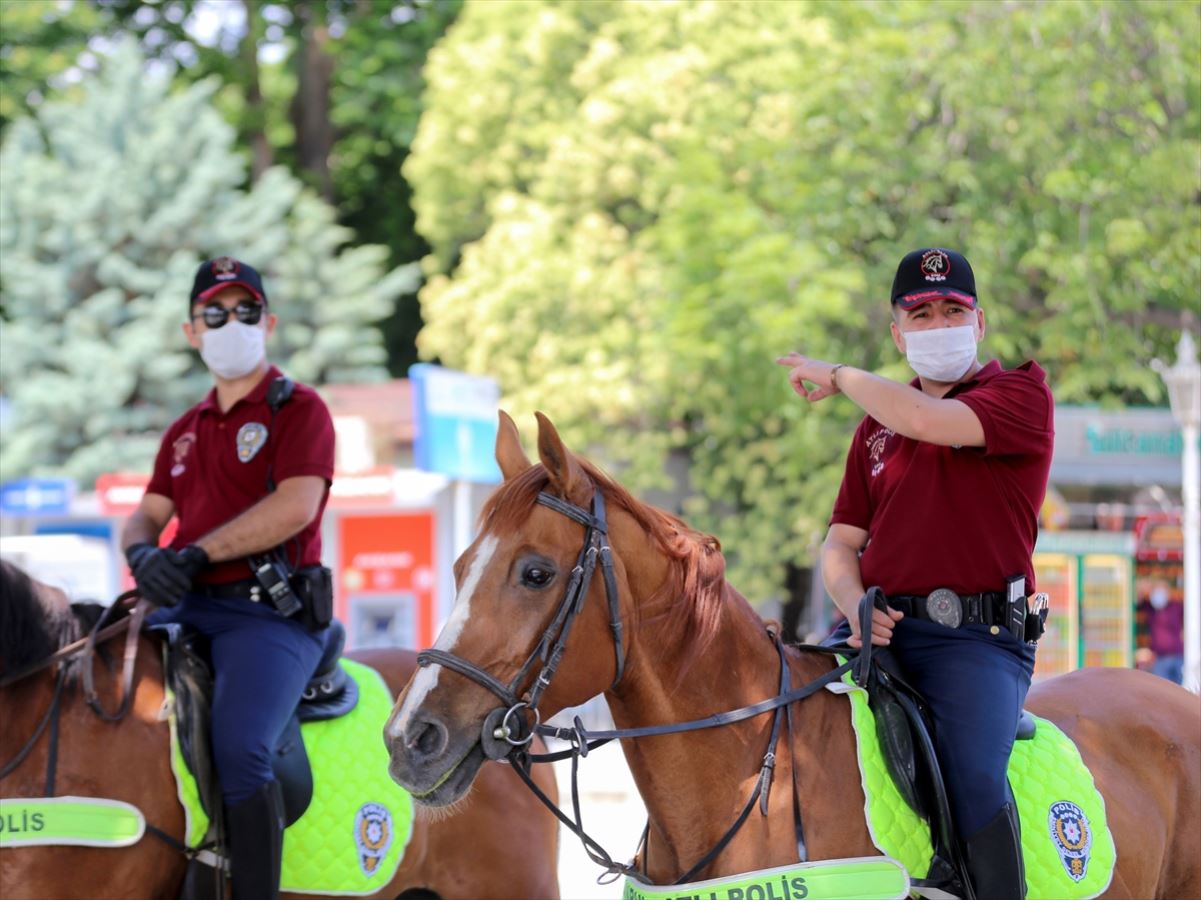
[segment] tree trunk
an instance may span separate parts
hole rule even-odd
[[[330,91],[335,61],[324,51],[330,35],[322,3],[302,2],[293,8],[297,30],[298,46],[294,57],[297,75],[297,90],[289,108],[296,138],[297,163],[302,172],[308,173],[308,180],[327,201],[333,202],[334,196],[328,161],[335,141],[335,131],[330,118]]]
[[[252,152],[251,171],[251,182],[256,182],[273,163],[273,151],[266,134],[266,111],[261,90],[257,60],[258,44],[263,31],[259,0],[242,0],[246,19],[246,29],[239,47],[239,53],[245,72],[248,136]]]

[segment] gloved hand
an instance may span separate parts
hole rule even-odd
[[[209,564],[208,553],[196,544],[189,544],[178,552],[178,564],[192,582]]]
[[[130,545],[125,551],[125,557],[131,572],[136,572],[139,567],[149,555],[154,553],[158,548],[156,544],[145,542]]]
[[[134,544],[125,552],[140,595],[156,605],[175,606],[191,586],[194,579],[208,564],[207,554],[199,547],[190,545],[180,552],[147,544]]]

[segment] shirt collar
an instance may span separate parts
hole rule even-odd
[[[975,384],[988,380],[997,375],[1002,371],[1001,365],[996,359],[992,359],[984,365],[970,378],[957,384],[952,390],[952,392],[965,389]]]
[[[1000,362],[994,359],[983,365],[970,379],[957,383],[944,395],[942,399],[948,399],[975,385],[998,375],[1002,370]],[[921,391],[921,383],[920,378],[915,376],[908,384]]]
[[[234,403],[226,413],[231,412],[243,403],[249,404],[264,403],[269,384],[276,378],[282,375],[281,371],[274,365],[270,365],[267,371],[262,378],[248,394]],[[212,412],[220,415],[221,411],[217,399],[216,388],[212,387],[198,407],[200,413]]]

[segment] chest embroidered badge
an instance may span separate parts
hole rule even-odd
[[[189,431],[180,436],[173,444],[173,466],[169,473],[174,477],[179,477],[186,469],[184,462],[196,441],[196,433]]]
[[[896,433],[890,428],[881,428],[871,434],[867,439],[868,454],[871,465],[871,478],[877,477],[883,469],[884,464],[882,457],[889,437]]]
[[[244,463],[251,461],[265,444],[268,436],[268,430],[266,426],[257,422],[250,422],[242,425],[237,434],[236,445],[237,454],[240,461]]]

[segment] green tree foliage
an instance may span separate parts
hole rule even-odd
[[[1161,402],[1162,386],[1147,361],[1168,356],[1177,331],[1201,305],[1201,96],[1201,21],[1190,3],[792,2],[542,2],[470,3],[428,62],[426,108],[405,173],[417,189],[418,226],[429,243],[420,351],[457,368],[498,376],[513,411],[547,410],[571,439],[592,447],[636,487],[664,487],[667,455],[687,459],[685,514],[725,540],[735,582],[757,598],[780,593],[787,563],[808,560],[823,532],[857,410],[838,398],[810,409],[789,390],[773,358],[792,348],[903,378],[909,375],[887,336],[889,283],[900,255],[916,246],[939,244],[963,249],[974,264],[990,331],[983,349],[1009,365],[1034,356],[1047,367],[1059,402]]]
[[[99,24],[100,16],[88,6],[81,4],[64,4],[55,0],[0,0],[0,133],[16,118],[29,113],[49,94],[52,80],[70,69],[87,46],[87,40]]]
[[[0,450],[2,477],[61,471],[85,480],[106,469],[148,469],[162,429],[205,391],[208,377],[180,333],[192,276],[200,260],[227,252],[260,265],[281,322],[268,350],[291,375],[309,382],[382,378],[385,355],[378,331],[370,324],[387,314],[399,293],[412,289],[414,273],[401,269],[386,271],[386,248],[372,245],[346,247],[352,233],[336,223],[334,211],[282,168],[269,169],[250,191],[243,189],[246,165],[234,148],[234,133],[212,106],[212,81],[173,92],[167,79],[148,75],[141,54],[126,45],[107,61],[99,78],[86,82],[80,99],[42,105],[36,120],[16,121],[0,149],[0,251],[4,272],[2,303],[10,318],[0,328],[0,391],[14,406]]]
[[[136,35],[147,54],[172,66],[187,81],[217,76],[223,86],[216,97],[218,107],[237,130],[239,146],[250,150],[254,175],[273,161],[282,164],[337,205],[340,222],[352,228],[360,241],[386,245],[393,266],[419,259],[429,250],[415,230],[409,187],[401,172],[421,112],[422,68],[428,51],[457,16],[462,0],[291,0],[285,4],[260,0],[225,0],[226,27],[217,36],[202,43],[195,33],[196,0],[167,0],[149,5],[145,0],[92,0],[98,9],[112,17],[114,29]],[[402,296],[382,324],[392,373],[403,374],[416,359],[415,337],[422,323],[415,293]],[[271,47],[273,62],[260,62],[255,49]]]

